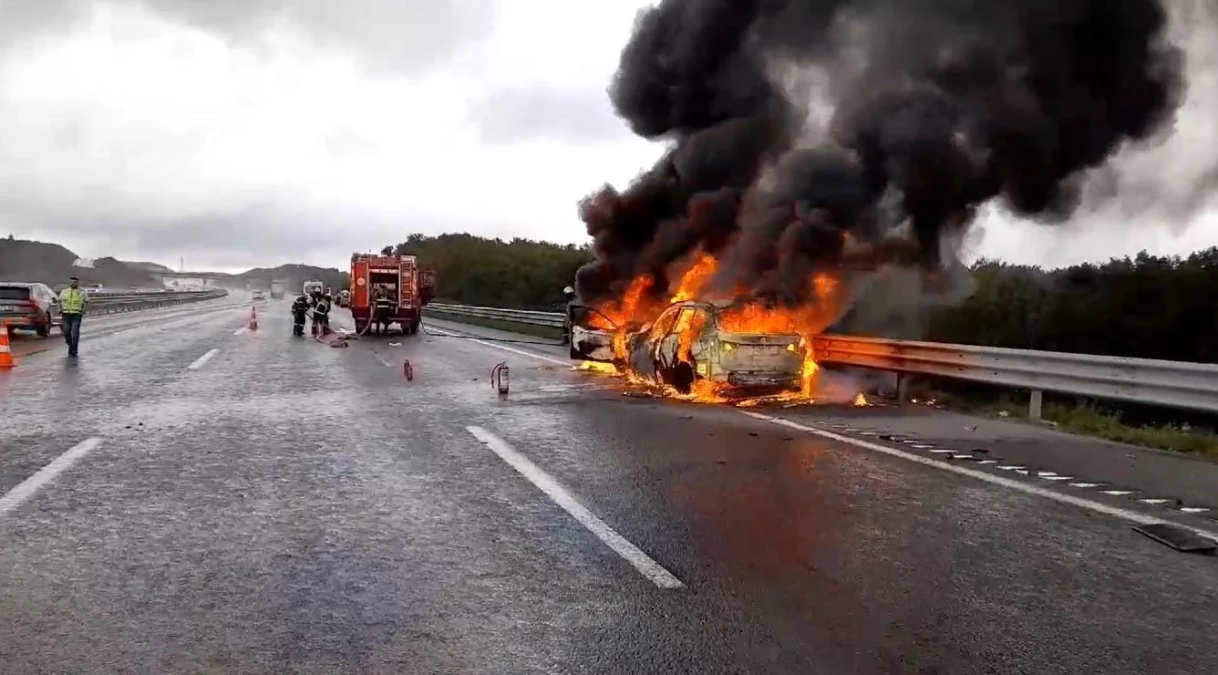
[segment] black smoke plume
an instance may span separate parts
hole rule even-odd
[[[1014,213],[1058,223],[1076,207],[1082,172],[1103,164],[1124,142],[1144,140],[1172,118],[1183,87],[1183,54],[1166,40],[1167,15],[1158,0],[667,0],[640,15],[609,92],[617,111],[640,137],[671,142],[670,152],[622,193],[607,185],[580,203],[598,260],[579,270],[576,287],[586,303],[617,297],[640,273],[654,277],[657,297],[667,292],[673,265],[698,250],[720,257],[722,286],[785,303],[816,302],[810,276],[815,271],[901,265],[940,270],[942,235],[966,228],[978,206],[997,197]],[[828,124],[810,121],[827,108]]]

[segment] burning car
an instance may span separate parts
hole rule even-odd
[[[672,303],[655,320],[638,327],[615,327],[607,317],[592,307],[572,305],[570,357],[577,360],[610,363],[628,372],[671,387],[684,394],[693,391],[699,382],[706,382],[718,390],[753,393],[759,390],[796,391],[802,389],[805,360],[809,357],[805,342],[798,333],[761,333],[737,330],[730,320],[731,304],[691,300]]]

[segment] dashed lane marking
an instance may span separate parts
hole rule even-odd
[[[538,488],[643,575],[660,588],[677,589],[684,587],[683,583],[667,570],[593,514],[573,497],[562,485],[503,440],[481,427],[467,426],[467,430],[509,465]]]
[[[1189,514],[1208,514],[1215,510],[1209,507],[1186,507],[1180,499],[1148,499],[1140,497],[1141,493],[1137,490],[1116,488],[1103,481],[1096,481],[1049,471],[1034,470],[1022,465],[1008,463],[1000,459],[979,460],[976,455],[970,457],[961,451],[939,448],[925,440],[892,433],[878,434],[881,440],[896,442],[948,460],[970,461],[978,465],[984,465],[1000,471],[1014,472],[1021,476],[1034,477],[1051,482],[1066,483],[1072,488],[1088,490],[1102,488],[1100,492],[1106,496],[1129,498],[1145,505],[1156,506],[1170,505],[1171,510]],[[873,438],[877,433],[872,429],[858,429],[841,423],[824,423],[821,427],[852,433]]]
[[[234,331],[233,335],[241,335],[248,331],[248,327],[243,326],[235,331]]]
[[[214,357],[219,351],[219,349],[212,349],[197,359],[186,368],[192,370],[198,370]]]
[[[102,439],[97,437],[91,437],[77,444],[62,454],[28,478],[13,488],[0,499],[0,515],[7,513],[27,500],[43,487],[53,481],[57,476],[65,471],[90,452],[97,448],[102,443]]]
[[[738,411],[750,417],[843,443],[978,480],[1117,518],[1140,525],[1156,524],[1166,521],[1139,512],[1106,504],[960,465],[947,463],[892,447],[854,438],[781,418],[749,411]],[[1176,523],[1171,523],[1190,530],[1201,536],[1218,540],[1218,533]]]

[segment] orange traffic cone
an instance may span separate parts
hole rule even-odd
[[[251,305],[251,312],[248,329],[251,331],[255,331],[258,330],[258,325],[257,321],[256,308]]]
[[[6,323],[0,322],[0,369],[9,369],[14,368],[16,364],[11,351],[8,328]]]

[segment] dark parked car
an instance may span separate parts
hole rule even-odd
[[[61,325],[62,321],[58,299],[50,287],[41,283],[9,282],[0,282],[0,320],[4,320],[11,329],[24,329],[33,330],[41,337],[47,337],[54,325]]]

